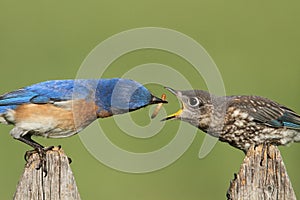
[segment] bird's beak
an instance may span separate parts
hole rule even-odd
[[[152,95],[152,97],[150,103],[151,104],[165,103],[169,103],[165,100],[162,100],[162,99]]]
[[[183,111],[184,107],[184,104],[182,102],[181,100],[182,108],[177,111],[176,113],[169,115],[160,121],[164,121],[172,119],[177,118],[180,116]],[[179,92],[171,88],[167,87],[164,88],[166,89],[176,96],[179,100],[180,99],[179,94]]]
[[[161,120],[162,121],[164,121],[176,118],[179,116],[180,116],[181,112],[182,114],[183,109],[181,109],[176,112],[176,113],[169,115]]]

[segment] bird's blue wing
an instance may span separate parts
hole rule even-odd
[[[23,89],[20,89],[0,96],[0,106],[17,105],[24,103],[29,102],[31,98],[37,95],[36,93],[29,91],[27,91]]]
[[[19,105],[29,103],[41,104],[48,103],[53,103],[61,101],[65,101],[70,100],[76,98],[83,98],[87,97],[90,91],[94,90],[97,84],[97,80],[53,80],[44,82],[43,82],[22,88],[18,90],[13,91],[0,96],[0,114],[5,112],[6,110],[15,108]]]
[[[33,93],[37,95],[31,97],[30,102],[33,103],[48,103],[52,101],[63,101],[72,99],[73,90],[74,86],[74,80],[51,80],[53,81],[48,81],[29,86],[24,88],[24,90],[29,93],[27,94]]]
[[[5,112],[10,109],[14,109],[19,105],[30,102],[30,99],[33,97],[37,95],[38,94],[22,89],[20,89],[0,96],[0,114]]]
[[[0,106],[17,105],[23,104],[26,103],[48,103],[54,100],[61,101],[70,99],[72,96],[73,81],[67,80],[65,81],[48,81],[40,83],[30,86],[22,88],[18,90],[7,93],[1,96],[0,97]]]
[[[43,82],[22,88],[18,90],[0,96],[0,114],[4,112],[8,108],[12,109],[22,104],[31,103],[38,104],[53,103],[77,99],[84,99],[88,101],[92,101],[96,103],[100,110],[103,109],[110,112],[111,109],[124,111],[134,110],[148,105],[152,97],[149,91],[139,83],[132,80],[116,78],[112,79],[90,79],[68,80],[55,80]],[[55,104],[59,106],[63,104]]]

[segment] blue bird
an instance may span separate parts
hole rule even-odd
[[[280,104],[266,98],[257,96],[216,96],[205,91],[201,90],[192,90],[182,91],[166,88],[180,100],[182,104],[182,108],[177,112],[168,116],[162,120],[177,119],[187,122],[205,132],[215,137],[218,137],[220,141],[228,143],[234,147],[247,152],[247,151],[251,145],[267,144],[284,145],[294,142],[300,142],[300,116],[292,110]]]
[[[154,96],[141,84],[132,80],[116,78],[112,79],[86,80],[85,79],[75,80],[54,80],[43,82],[22,88],[5,94],[0,96],[0,122],[4,124],[10,124],[15,126],[10,132],[12,137],[29,145],[40,152],[45,150],[43,146],[31,139],[31,136],[43,136],[49,138],[61,138],[71,136],[81,131],[91,123],[98,118],[103,118],[136,110],[151,104],[164,103],[168,103]]]

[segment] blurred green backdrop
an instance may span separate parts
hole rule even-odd
[[[300,2],[295,0],[287,1],[253,1],[249,2],[237,0],[227,1],[156,1],[110,1],[30,0],[26,1],[0,0],[0,93],[45,80],[74,78],[79,67],[86,56],[95,46],[112,35],[132,28],[152,26],[174,29],[192,37],[206,49],[216,63],[223,77],[227,94],[254,94],[268,97],[288,106],[300,113],[300,55]],[[61,144],[68,155],[73,159],[72,168],[75,175],[82,199],[166,200],[197,199],[224,199],[230,181],[238,170],[244,155],[226,144],[218,142],[212,152],[202,160],[198,159],[198,152],[205,135],[199,130],[194,141],[186,153],[171,166],[155,172],[144,174],[129,174],[110,169],[93,158],[84,147],[77,136],[65,139],[55,140],[37,139],[44,145]],[[11,127],[0,125],[0,155],[1,159],[0,174],[0,199],[11,199],[24,166],[23,154],[29,147],[12,139],[9,133]],[[154,62],[165,64],[188,73],[191,67],[186,61],[170,53],[148,50],[142,50],[123,56],[111,65],[105,76],[110,77],[120,76],[125,69],[130,69],[140,64]],[[108,137],[115,143],[128,150],[139,152],[156,149],[168,143],[174,136],[172,130],[178,127],[179,122],[174,121],[166,124],[166,130],[149,139],[136,139],[122,133],[118,128],[114,128]],[[300,196],[299,154],[300,144],[295,144],[280,148],[297,196]],[[142,125],[150,123],[147,109],[133,113],[133,118]],[[164,107],[170,113],[180,107],[175,98],[169,95],[170,104]],[[194,87],[205,88],[203,81],[191,79]],[[112,119],[104,119],[100,123],[108,127],[114,123]],[[155,94],[160,95],[163,90],[156,87]]]

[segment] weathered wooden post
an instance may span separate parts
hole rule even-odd
[[[296,200],[296,197],[290,181],[284,164],[279,150],[277,146],[271,145],[270,146],[264,145],[254,147],[252,146],[249,150],[242,164],[239,172],[235,176],[234,180],[231,181],[229,189],[227,193],[227,199],[230,200]]]
[[[43,170],[36,170],[36,166],[40,163],[38,154],[32,154],[29,159],[25,167],[23,174],[20,179],[13,199],[16,200],[63,200],[67,199],[78,200],[81,198],[80,197],[73,174],[70,167],[68,157],[64,153],[62,149],[57,148],[50,151],[47,151],[46,155],[47,163],[47,175],[48,176],[44,177]]]

